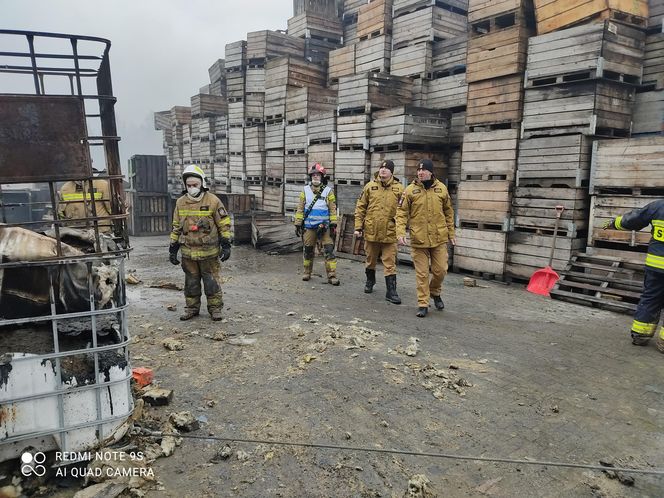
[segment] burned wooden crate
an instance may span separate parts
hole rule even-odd
[[[416,43],[427,41],[431,42],[454,38],[466,34],[467,30],[467,19],[465,14],[452,12],[436,5],[432,5],[395,18],[393,22],[393,48],[401,48]]]
[[[272,179],[273,180],[266,179],[263,191],[263,210],[274,213],[283,213],[284,189],[283,180],[279,179],[280,180]]]
[[[284,176],[285,153],[283,149],[266,150],[266,178],[268,182],[279,180],[283,180]]]
[[[336,147],[335,144],[329,143],[309,145],[308,150],[308,159],[309,165],[316,163],[320,163],[326,170],[328,178],[332,181],[334,179],[335,165],[335,151]]]
[[[473,37],[468,41],[466,76],[469,83],[517,74],[521,74],[525,69],[528,50],[528,38],[532,31],[524,25],[515,26],[481,36]]]
[[[304,53],[304,40],[278,31],[263,30],[247,33],[247,39],[246,54],[248,62],[257,61],[264,61],[284,56],[290,56],[303,57]]]
[[[634,84],[640,84],[642,75],[645,44],[645,34],[639,30],[610,21],[605,21],[570,28],[555,32],[530,38],[528,42],[528,57],[526,77],[526,87],[534,87],[576,81],[602,78]]]
[[[280,121],[285,119],[285,112],[287,89],[286,85],[271,86],[268,82],[265,95],[265,102],[264,117],[266,122],[273,122]]]
[[[255,213],[252,219],[252,245],[256,248],[274,254],[285,254],[300,251],[302,248],[302,239],[295,234],[292,221],[287,216],[268,213]]]
[[[437,152],[413,150],[403,150],[399,151],[393,151],[371,152],[371,160],[370,177],[377,172],[384,160],[392,160],[395,164],[393,175],[406,186],[417,177],[417,170],[420,160],[424,159],[428,159],[432,161],[434,165],[433,173],[436,178],[444,182],[447,178],[448,170],[444,152]]]
[[[571,258],[568,264],[560,273],[561,277],[551,291],[551,298],[588,306],[593,306],[613,311],[631,314],[636,308],[642,293],[644,276],[642,264],[629,262],[620,257],[606,255],[602,256],[580,253]]]
[[[334,144],[337,140],[336,136],[337,120],[336,111],[315,111],[308,114],[308,143],[310,146],[316,144]]]
[[[537,22],[537,30],[539,34],[544,34],[594,19],[606,19],[618,21],[644,29],[647,25],[648,19],[648,0],[534,0],[535,10],[535,15]]]
[[[618,193],[636,195],[659,195],[664,187],[664,180],[661,175],[662,167],[664,163],[664,137],[659,136],[617,140],[597,140],[593,145],[590,187],[590,195]]]
[[[236,72],[238,67],[241,69],[247,66],[247,57],[246,53],[247,47],[247,42],[243,40],[226,44],[225,49],[225,68],[228,77],[229,72]]]
[[[468,272],[480,274],[486,277],[502,277],[505,272],[505,267],[508,235],[506,232],[471,228],[459,228],[456,233],[456,244],[454,248],[454,258],[453,267],[456,272]]]
[[[387,35],[364,40],[357,43],[355,54],[355,73],[360,74],[371,72],[389,72],[390,68],[391,51],[392,47],[391,36]]]
[[[425,93],[426,89],[424,83],[428,80],[423,80],[422,78],[414,77],[412,80],[412,96],[411,105],[422,107],[426,107],[426,95]]]
[[[202,117],[220,115],[227,113],[227,101],[225,97],[206,94],[197,94],[191,97],[191,111],[192,117]]]
[[[369,139],[371,131],[371,114],[352,114],[337,117],[337,146],[339,150],[369,150]]]
[[[423,78],[428,78],[431,74],[432,42],[424,42],[397,49],[393,49],[391,53],[390,69],[390,73],[396,76],[415,76]]]
[[[284,147],[289,153],[292,151],[298,151],[294,153],[303,154],[306,152],[307,144],[307,123],[302,123],[300,124],[292,124],[286,125],[285,130]]]
[[[534,21],[532,2],[529,0],[469,0],[468,15],[469,30],[471,37],[484,35],[488,33],[492,33],[517,26],[526,26],[533,27]]]
[[[139,192],[165,193],[168,191],[167,174],[167,160],[166,156],[160,155],[133,155],[128,162],[128,176],[130,189]]]
[[[576,134],[569,135],[533,138],[520,141],[517,174],[517,186],[560,187],[587,187],[589,182],[592,139],[585,135]]]
[[[335,165],[334,169],[335,175],[335,182],[338,186],[340,184],[357,185],[363,185],[368,180],[370,172],[370,155],[363,150],[338,150],[335,155]]]
[[[293,214],[296,212],[299,201],[300,194],[302,194],[305,183],[304,181],[294,181],[288,180],[283,184],[284,190],[284,213],[288,213]]]
[[[643,69],[643,76],[642,80],[644,85],[649,89],[664,89],[664,33],[649,34],[646,38],[646,42]]]
[[[311,87],[300,88],[298,87],[289,87],[287,91],[286,110],[286,121],[288,125],[307,123],[312,115],[320,111],[327,111],[334,112],[337,107],[337,92],[325,88]]]
[[[635,104],[633,116],[632,136],[639,134],[664,134],[664,90],[655,90],[636,94],[635,99]]]
[[[354,223],[355,219],[354,214],[342,214],[339,221],[338,226],[337,238],[335,244],[335,251],[338,256],[349,259],[353,259],[359,261],[364,261],[365,256],[363,239],[355,236]]]
[[[343,35],[344,44],[348,46],[356,43],[359,41],[358,30],[358,25],[357,23],[358,15],[357,11],[353,12],[344,12],[342,19]]]
[[[411,106],[407,105],[374,112],[372,117],[369,143],[372,149],[377,151],[390,149],[396,146],[402,149],[416,145],[425,146],[429,150],[443,147],[448,141],[451,112]]]
[[[318,65],[309,62],[300,57],[290,55],[270,60],[266,63],[266,94],[268,88],[272,88],[282,86],[295,86],[299,87],[314,86],[324,87],[327,81],[327,77],[325,69]]]
[[[245,190],[247,194],[254,196],[254,205],[256,209],[263,210],[263,190],[262,177],[259,176],[258,178],[247,179],[245,182]]]
[[[517,187],[514,192],[512,200],[512,226],[515,231],[542,231],[550,235],[553,230],[558,213],[556,209],[559,205],[564,208],[560,214],[559,233],[560,237],[576,238],[585,237],[587,233],[589,208],[589,200],[587,190],[583,188],[553,188],[531,187]]]
[[[245,91],[248,93],[265,93],[265,73],[266,71],[264,65],[262,64],[249,64],[246,70],[246,74]]]
[[[305,12],[288,19],[287,23],[289,35],[306,39],[318,39],[331,41],[340,44],[343,38],[343,28],[340,19],[336,16],[326,16],[309,12]]]
[[[535,233],[529,233],[518,231],[512,231],[508,235],[506,262],[506,275],[512,278],[528,281],[534,272],[548,265],[554,236]],[[571,238],[557,236],[555,242],[555,247],[551,266],[555,271],[560,272],[565,269],[571,257],[585,249],[585,238]]]
[[[466,68],[467,46],[467,35],[463,35],[452,38],[434,42],[432,48],[432,67],[433,77],[442,77],[465,72]]]
[[[364,182],[358,182],[350,183],[350,181],[344,181],[344,183],[340,183],[336,182],[335,188],[336,192],[337,207],[340,214],[345,215],[354,214],[357,201],[361,194],[364,187]]]
[[[512,182],[505,180],[461,180],[458,189],[458,210],[456,214],[458,227],[486,230],[507,231],[510,225],[510,216],[512,192]]]
[[[514,126],[521,122],[523,107],[523,75],[517,74],[468,84],[468,98],[466,114],[466,125],[472,130],[483,127],[507,127]]]
[[[355,74],[356,45],[352,44],[344,47],[333,50],[329,53],[329,83],[334,84],[338,83],[340,77],[347,76]]]
[[[468,86],[465,73],[457,74],[425,81],[425,106],[436,109],[457,109],[466,107],[468,98]]]
[[[284,142],[285,126],[285,120],[277,120],[275,121],[267,121],[265,127],[265,147],[267,150],[278,149],[284,149],[285,141]]]
[[[515,177],[517,168],[517,156],[519,131],[515,129],[507,129],[482,132],[466,133],[463,140],[463,155],[461,167],[461,180],[506,180],[513,181]]]
[[[461,144],[465,135],[466,125],[466,110],[454,109],[452,113],[449,138],[450,145],[455,144]]]
[[[587,82],[567,83],[555,86],[530,88],[525,91],[522,130],[522,138],[537,136],[558,135],[576,133],[588,135],[623,137],[630,133],[632,118],[632,108],[634,101],[634,88],[629,85],[608,81],[596,80]]]
[[[171,205],[170,195],[167,193],[143,192],[127,191],[131,207],[128,228],[130,235],[135,236],[143,236],[164,235],[170,233],[172,228],[171,223],[173,208]]]
[[[357,35],[361,41],[383,35],[390,34],[392,27],[392,0],[368,0],[365,4],[360,7],[358,11],[357,31]]]
[[[353,111],[369,113],[375,110],[388,108],[401,105],[408,105],[412,98],[412,82],[410,78],[395,76],[383,73],[369,73],[343,77],[339,81],[338,102],[340,115]]]
[[[629,211],[646,206],[649,203],[661,199],[661,195],[643,195],[624,193],[606,193],[591,196],[591,204],[590,208],[588,242],[589,246],[628,251],[645,252],[651,238],[651,229],[649,225],[640,231],[602,229],[604,223],[624,214]]]
[[[297,150],[286,150],[284,158],[284,176],[288,181],[295,180],[299,181],[307,178],[308,164],[308,159],[307,154]]]

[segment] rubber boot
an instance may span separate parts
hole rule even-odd
[[[428,312],[428,307],[420,307],[419,306],[418,311],[416,314],[417,317],[426,317],[426,316]]]
[[[305,272],[304,274],[303,272],[302,280],[305,281],[309,281],[311,278],[311,273],[309,273]]]
[[[376,273],[375,269],[371,269],[367,268],[365,270],[366,277],[366,281],[364,291],[366,293],[372,293],[374,285],[375,285],[376,281],[375,277]]]
[[[182,321],[186,321],[191,319],[199,315],[199,311],[198,310],[190,309],[185,308],[184,314],[180,316],[180,320]]]
[[[386,300],[394,304],[401,304],[401,300],[397,293],[396,288],[396,275],[390,275],[385,277],[386,285]]]
[[[431,296],[433,299],[435,308],[438,310],[443,310],[444,308],[444,304],[442,299],[441,296]]]
[[[329,275],[328,278],[328,283],[334,286],[339,286],[340,284],[340,282],[336,275]]]
[[[646,346],[649,342],[651,338],[651,336],[639,334],[634,332],[631,332],[632,343],[633,345],[642,346]]]
[[[223,317],[222,316],[221,310],[214,310],[210,311],[210,316],[212,321],[221,321]]]

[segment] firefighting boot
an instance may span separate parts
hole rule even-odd
[[[640,334],[633,332],[631,332],[632,344],[638,346],[645,346],[649,343],[650,339],[652,336]]]
[[[180,320],[182,321],[186,321],[191,319],[199,315],[199,311],[195,309],[187,308],[185,308],[184,314],[180,316]]]
[[[438,310],[443,310],[444,308],[444,304],[442,299],[441,296],[431,296],[433,299],[435,308]]]
[[[428,307],[420,307],[419,306],[418,311],[416,314],[417,317],[426,317],[426,316],[428,312]]]
[[[394,304],[401,304],[401,300],[397,293],[396,288],[396,275],[390,275],[385,277],[387,291],[386,289],[386,300]]]
[[[364,293],[372,293],[374,285],[375,285],[376,281],[375,279],[376,273],[375,269],[371,269],[367,268],[365,270],[366,277],[366,281],[364,291]]]
[[[340,284],[340,282],[336,275],[328,275],[328,283],[334,286],[339,286]]]
[[[656,346],[658,350],[662,353],[664,353],[664,334],[663,336],[661,332],[660,333],[656,340]]]
[[[221,321],[223,317],[222,316],[221,310],[216,310],[216,309],[210,311],[210,316],[212,321]]]

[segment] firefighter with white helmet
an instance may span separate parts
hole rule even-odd
[[[337,217],[336,199],[333,189],[327,185],[325,168],[320,163],[314,163],[308,171],[310,182],[300,194],[298,206],[294,221],[297,236],[303,238],[303,281],[310,280],[313,267],[314,255],[316,243],[320,240],[324,249],[326,274],[329,283],[336,286],[340,284],[336,274],[336,268],[337,264],[334,252],[334,239],[336,239]]]
[[[177,201],[173,216],[173,222],[169,252],[171,264],[181,264],[176,255],[180,249],[182,258],[182,267],[185,274],[185,286],[184,290],[186,305],[184,314],[179,319],[188,320],[198,315],[201,304],[201,279],[207,300],[207,308],[213,321],[222,320],[223,296],[221,286],[220,265],[219,258],[223,262],[229,258],[231,253],[231,243],[230,218],[223,204],[218,197],[208,191],[204,172],[199,166],[189,165],[183,170],[182,177],[184,188],[183,194]]]

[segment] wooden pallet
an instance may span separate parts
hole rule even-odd
[[[565,270],[561,272],[561,278],[551,291],[551,296],[555,299],[586,305],[623,313],[631,313],[635,310],[641,295],[643,279],[643,267],[627,263],[621,258],[602,256],[591,256],[587,254],[579,254],[571,258]]]

